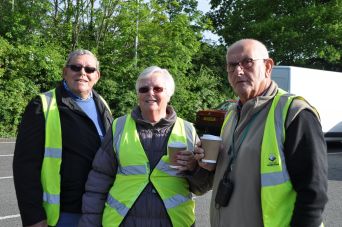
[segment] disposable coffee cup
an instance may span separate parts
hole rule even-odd
[[[218,154],[219,153],[220,145],[222,140],[221,137],[220,137],[213,135],[208,134],[204,134],[200,139],[201,139],[202,148],[204,149],[204,157],[202,160],[202,162],[211,163],[216,163]]]
[[[186,144],[176,141],[178,142],[173,142],[169,144],[168,145],[168,154],[171,165],[169,166],[172,168],[177,168],[179,167],[179,163],[178,165],[176,155],[177,151],[186,150],[187,147]]]

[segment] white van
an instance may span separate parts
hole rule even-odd
[[[342,141],[342,73],[329,71],[297,67],[289,66],[275,66],[272,71],[271,78],[277,83],[279,87],[290,93],[304,97],[309,103],[317,109],[320,115],[322,127],[326,141]]]

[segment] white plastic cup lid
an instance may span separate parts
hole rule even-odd
[[[222,138],[218,136],[207,134],[203,134],[201,138],[199,139],[208,140],[222,141]]]
[[[176,142],[172,142],[168,144],[168,147],[181,148],[186,148],[186,144],[183,143],[178,141],[174,141]]]

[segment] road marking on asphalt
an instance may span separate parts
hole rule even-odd
[[[12,154],[7,154],[3,155],[0,155],[0,157],[12,157],[14,155]]]
[[[7,176],[5,177],[0,177],[0,180],[5,179],[12,179],[14,177],[12,176]]]
[[[342,155],[342,152],[329,152],[328,155]]]
[[[17,215],[12,215],[4,216],[0,217],[0,220],[11,219],[12,218],[16,218],[20,217],[20,214],[15,214]]]

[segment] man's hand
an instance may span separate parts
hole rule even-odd
[[[201,145],[199,142],[197,146],[195,146],[194,155],[195,153],[194,158],[198,161],[198,165],[202,168],[203,168],[209,171],[214,171],[216,167],[216,164],[214,163],[206,163],[201,161],[204,157],[204,152],[205,152],[203,148],[199,146]]]

